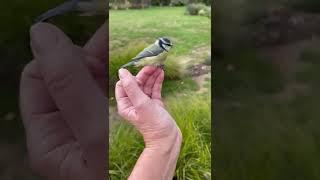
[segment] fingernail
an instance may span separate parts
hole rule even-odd
[[[120,79],[124,78],[127,74],[127,70],[123,68],[119,69],[119,75]]]
[[[32,49],[35,54],[40,55],[38,54],[49,52],[57,43],[58,39],[56,35],[52,29],[48,24],[42,23],[38,23],[34,25],[33,25],[30,30],[31,44]]]

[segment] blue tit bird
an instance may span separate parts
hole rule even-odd
[[[36,22],[40,22],[45,21],[56,16],[62,15],[73,10],[82,12],[81,16],[82,15],[85,16],[89,16],[97,14],[103,13],[107,14],[107,1],[105,0],[69,0],[45,12],[39,16],[35,19]]]
[[[157,39],[154,43],[142,50],[138,55],[133,58],[132,58],[130,62],[120,67],[123,68],[130,66],[136,66],[136,67],[149,65],[153,65],[164,68],[163,67],[169,51],[173,46],[172,42],[167,38],[163,37]]]

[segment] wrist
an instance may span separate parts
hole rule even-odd
[[[175,169],[178,159],[182,142],[182,137],[179,129],[175,135],[170,136],[170,139],[161,142],[157,145],[153,144],[146,144],[146,146],[139,158],[129,178],[127,178],[131,180],[154,179],[172,179],[174,175]]]
[[[158,152],[159,153],[165,154],[169,154],[173,152],[177,152],[179,153],[181,147],[182,141],[182,135],[180,129],[177,127],[175,127],[175,128],[171,133],[166,136],[161,138],[162,139],[145,139],[145,149]]]

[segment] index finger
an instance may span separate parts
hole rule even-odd
[[[137,107],[141,105],[147,101],[149,99],[151,99],[145,94],[144,94],[138,85],[137,81],[136,80],[128,70],[124,69],[120,69],[119,71],[119,75],[122,86],[125,92],[133,105],[133,106]]]
[[[136,76],[136,79],[139,84],[139,85],[143,86],[146,83],[147,79],[158,69],[154,66],[146,66],[144,67],[140,70]]]

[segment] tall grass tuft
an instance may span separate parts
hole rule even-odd
[[[126,179],[130,174],[134,165],[142,151],[144,147],[144,143],[142,138],[140,134],[130,125],[125,122],[121,121],[114,125],[115,127],[110,129],[109,146],[109,171],[110,179],[119,180]]]
[[[167,109],[175,119],[177,123],[180,128],[183,135],[183,144],[177,166],[176,173],[178,179],[185,179],[202,180],[211,179],[211,110],[211,99],[208,93],[204,96],[198,95],[194,95],[190,94],[185,95],[185,98],[177,97],[171,97],[167,99]]]

